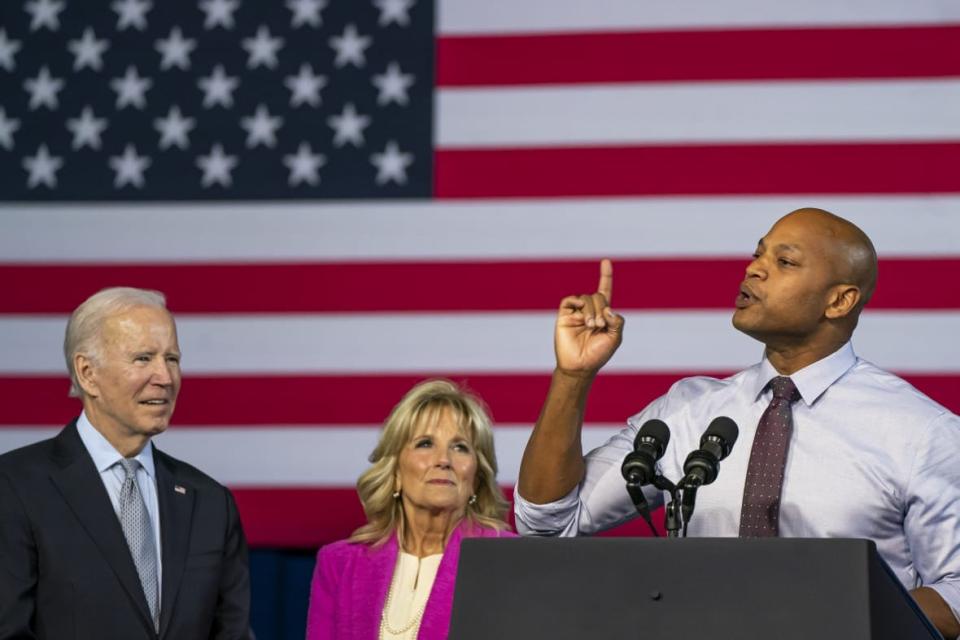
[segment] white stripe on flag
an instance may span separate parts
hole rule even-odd
[[[294,427],[249,428],[243,427],[193,428],[174,422],[169,430],[153,440],[161,450],[199,468],[219,481],[232,486],[294,486],[327,485],[354,486],[359,475],[369,466],[367,458],[376,444],[379,426],[339,428],[326,426],[322,428]],[[500,471],[497,479],[502,484],[513,484],[517,478],[521,456],[531,429],[531,425],[496,425],[495,430],[495,443]],[[56,435],[60,428],[23,428],[12,427],[0,429],[0,453]],[[600,445],[620,429],[623,425],[594,424],[585,426],[583,447],[588,450]]]
[[[715,142],[790,142],[936,140],[960,138],[960,82],[954,78],[886,81],[653,83],[649,84],[520,88],[469,88],[441,90],[437,100],[438,124],[436,145],[441,148],[537,147]]]
[[[554,365],[552,341],[554,314],[550,312],[529,313],[494,313],[247,315],[216,316],[181,314],[177,320],[185,373],[204,374],[477,372],[548,372]],[[730,326],[731,312],[634,312],[620,309],[627,319],[624,343],[604,371],[734,371],[760,360],[762,346]],[[960,340],[930,340],[931,336],[951,336],[960,322],[960,312],[867,312],[863,315],[854,343],[859,355],[885,368],[903,372],[943,372],[960,370]],[[10,316],[0,318],[0,374],[55,374],[66,370],[59,350],[66,318],[43,316]],[[737,289],[730,291],[732,304]]]
[[[871,237],[881,256],[955,255],[960,247],[960,196],[789,196],[785,197],[611,198],[552,200],[388,203],[379,200],[318,205],[275,203],[179,204],[5,205],[0,220],[0,263],[45,264],[85,262],[184,263],[377,260],[438,260],[688,256],[749,256],[758,240],[781,215],[806,205],[829,209],[861,226]]]
[[[438,5],[438,27],[441,34],[618,31],[634,29],[695,29],[725,27],[732,28],[765,26],[800,27],[832,25],[861,26],[942,23],[960,20],[960,4],[953,0],[812,0],[777,2],[766,0],[677,0],[669,3],[644,0],[601,0],[589,3],[589,9],[579,0],[488,0],[484,2],[473,0],[439,0]]]

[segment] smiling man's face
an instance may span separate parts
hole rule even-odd
[[[86,371],[81,377],[85,393],[85,411],[92,424],[112,442],[138,437],[149,438],[166,430],[172,416],[181,382],[180,353],[174,321],[167,310],[146,306],[138,306],[113,316],[104,321],[96,355],[85,364]]]

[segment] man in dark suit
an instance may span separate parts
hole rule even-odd
[[[66,640],[209,639],[249,639],[249,578],[246,543],[233,498],[227,489],[196,469],[155,449],[150,438],[167,430],[181,382],[176,327],[160,293],[118,287],[99,292],[78,307],[68,322],[64,350],[72,381],[71,395],[80,397],[84,412],[53,438],[0,456],[0,640],[27,638]]]

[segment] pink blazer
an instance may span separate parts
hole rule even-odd
[[[377,640],[382,611],[395,567],[399,549],[395,535],[383,545],[376,548],[343,540],[324,546],[319,550],[312,580],[306,635],[307,640]],[[447,638],[461,541],[465,537],[516,537],[513,533],[461,524],[451,535],[441,561],[422,619],[418,635],[419,640],[442,640]]]

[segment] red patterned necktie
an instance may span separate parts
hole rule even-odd
[[[741,513],[739,537],[774,537],[778,536],[780,502],[787,452],[792,429],[792,403],[802,397],[790,377],[779,376],[772,379],[767,385],[773,390],[773,398],[761,417],[753,443],[746,478]]]

